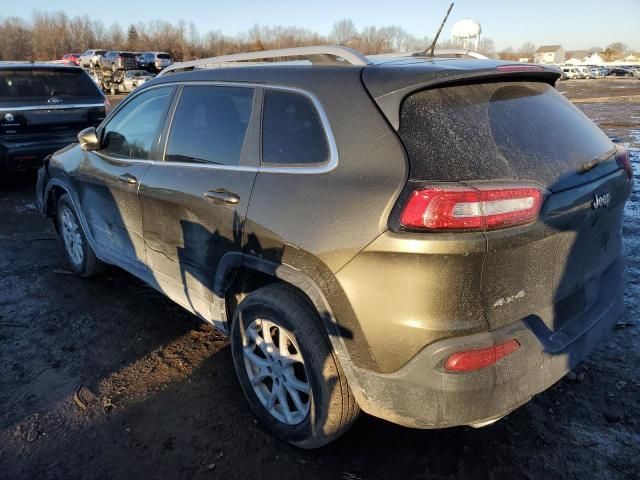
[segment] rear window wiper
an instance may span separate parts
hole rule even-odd
[[[615,154],[615,148],[612,150],[604,153],[597,156],[592,160],[583,164],[577,174],[584,174],[588,172],[593,170],[603,162],[607,160],[613,155]]]

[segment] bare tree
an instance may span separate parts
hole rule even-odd
[[[530,42],[526,42],[519,48],[518,52],[521,57],[532,58],[533,58],[536,50],[536,46],[532,43]]]
[[[139,36],[136,28],[132,23],[129,27],[127,34],[127,49],[134,51],[138,50],[139,44]]]
[[[605,57],[609,60],[615,60],[622,57],[627,50],[627,45],[621,42],[613,42],[607,46],[603,53]]]
[[[89,48],[126,49],[137,51],[167,51],[178,61],[188,59],[249,51],[322,44],[330,42],[351,47],[365,54],[423,51],[432,41],[428,37],[417,38],[398,26],[393,25],[384,27],[368,26],[359,31],[350,18],[334,22],[330,35],[326,37],[307,29],[294,26],[264,26],[256,24],[248,30],[233,36],[227,36],[219,30],[210,31],[201,35],[193,22],[189,23],[182,20],[175,23],[159,20],[128,25],[126,32],[117,22],[107,28],[101,21],[93,21],[86,15],[69,18],[64,12],[41,12],[35,11],[29,21],[13,17],[0,19],[0,39],[0,58],[16,60],[48,60],[59,59],[64,53],[81,52]],[[496,52],[492,39],[483,39],[479,49],[490,56]],[[451,43],[445,40],[438,43],[438,48],[446,48]],[[613,44],[615,48],[627,47]]]
[[[350,45],[353,40],[357,37],[357,31],[352,20],[350,19],[344,19],[334,23],[329,37],[334,44],[345,46]]]
[[[510,46],[507,47],[498,52],[498,58],[502,60],[516,60],[520,57],[515,53],[513,48]]]
[[[31,60],[33,48],[32,41],[32,28],[22,19],[15,17],[9,17],[0,22],[0,37],[4,39],[0,44],[0,60],[10,60],[14,59]]]
[[[109,29],[108,36],[108,43],[110,49],[118,49],[124,47],[125,37],[124,32],[121,26],[117,23],[113,23]]]
[[[495,44],[493,40],[489,38],[485,37],[480,40],[478,48],[478,51],[485,55],[489,57],[493,57],[495,53]]]

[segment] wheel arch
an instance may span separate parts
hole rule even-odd
[[[234,312],[243,295],[247,295],[256,289],[272,283],[282,283],[296,290],[315,308],[331,348],[346,376],[351,389],[359,403],[364,401],[360,384],[356,375],[358,368],[354,364],[345,341],[344,328],[339,325],[329,302],[319,285],[303,272],[288,265],[274,262],[248,254],[237,252],[230,252],[223,256],[219,263],[214,282],[214,291],[216,296],[223,299],[225,315],[224,321],[226,329],[229,333]],[[243,281],[249,279],[249,287],[246,291],[240,290],[240,298],[238,298],[238,291],[233,289],[238,285],[243,285]]]
[[[79,199],[73,190],[66,182],[58,178],[51,178],[48,183],[43,194],[43,205],[42,203],[43,212],[47,217],[55,219],[57,204],[62,195],[67,194],[79,220],[84,233],[93,251],[98,255],[98,250],[90,230],[84,213],[80,207]],[[57,229],[57,223],[54,219],[55,228]],[[98,256],[98,258],[103,259]]]

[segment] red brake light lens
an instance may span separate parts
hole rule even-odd
[[[433,187],[414,191],[405,205],[401,215],[401,223],[405,228],[436,230],[483,230],[500,228],[527,223],[534,220],[538,215],[542,202],[542,193],[539,189],[530,187],[512,187],[483,189],[459,186]]]
[[[630,159],[629,153],[627,149],[621,146],[618,146],[615,155],[616,161],[619,167],[623,168],[626,172],[630,180],[633,176],[633,168]]]
[[[489,347],[459,352],[453,354],[448,357],[445,363],[444,367],[447,371],[456,372],[466,372],[475,371],[492,365],[496,363],[501,359],[517,351],[520,347],[520,343],[516,339],[512,339],[505,342],[495,345]]]

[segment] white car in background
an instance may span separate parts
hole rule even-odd
[[[89,49],[82,53],[79,58],[79,66],[87,68],[93,68],[98,62],[99,57],[104,54],[107,50]]]
[[[574,67],[563,66],[562,68],[561,66],[562,74],[562,79],[568,80],[569,79],[575,79],[582,78],[582,77],[579,71]]]
[[[575,68],[578,70],[581,76],[580,78],[589,79],[595,79],[595,75],[591,73],[590,69],[588,67],[584,66],[576,66]]]

